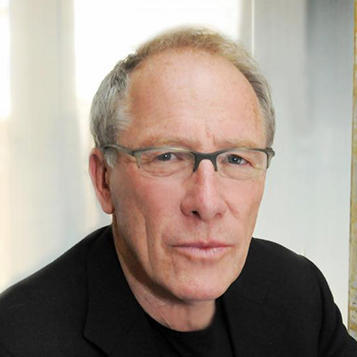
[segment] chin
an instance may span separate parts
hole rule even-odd
[[[174,293],[180,300],[185,301],[193,302],[206,301],[210,301],[215,300],[225,293],[229,286],[230,286],[231,282],[226,284],[222,284],[222,281],[218,282],[213,282],[208,279],[202,282],[193,282],[189,284],[184,284],[180,286],[177,286]]]

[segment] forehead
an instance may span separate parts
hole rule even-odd
[[[253,146],[265,146],[265,135],[257,98],[251,85],[234,65],[222,57],[210,54],[204,51],[182,50],[170,50],[152,56],[147,59],[132,73],[129,84],[129,109],[131,120],[130,126],[121,138],[121,143],[131,146],[157,145],[163,143],[170,145],[170,141],[199,149],[208,146],[213,149],[225,146],[225,142],[240,142]]]

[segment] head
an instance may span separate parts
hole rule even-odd
[[[163,146],[173,146],[193,151],[209,153],[234,147],[265,148],[272,145],[274,130],[274,115],[268,86],[250,56],[239,46],[218,34],[204,29],[181,29],[161,35],[140,47],[135,54],[118,63],[102,83],[93,101],[91,113],[91,127],[96,146],[90,157],[90,171],[97,195],[104,211],[113,215],[114,236],[120,261],[126,274],[155,294],[165,298],[187,302],[217,299],[239,275],[244,265],[264,188],[265,170],[250,178],[239,180],[220,175],[209,160],[202,160],[196,170],[188,175],[157,176],[149,174],[128,153],[100,149],[107,145],[116,144],[132,149]]]

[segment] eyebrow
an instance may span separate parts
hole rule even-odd
[[[166,138],[151,136],[143,141],[140,146],[174,146],[191,148],[199,146],[199,142],[196,140],[192,140],[188,138],[170,137],[164,137]]]
[[[162,138],[163,137],[150,136],[143,141],[139,146],[143,148],[149,146],[159,147],[160,146],[166,146],[181,147],[185,148],[192,149],[196,148],[200,146],[200,141],[188,138],[176,137],[174,136]],[[235,140],[225,139],[217,143],[216,141],[215,144],[220,148],[228,148],[241,147],[254,148],[258,148],[258,145],[252,141],[248,140]]]

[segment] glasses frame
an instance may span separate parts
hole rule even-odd
[[[127,147],[115,144],[107,144],[100,148],[102,152],[108,149],[113,149],[117,151],[125,153],[134,157],[136,160],[136,162],[139,169],[141,166],[141,155],[143,152],[160,149],[161,150],[167,150],[171,152],[184,152],[192,154],[194,158],[194,162],[193,173],[197,170],[199,165],[202,160],[210,160],[214,167],[215,171],[218,171],[217,166],[217,156],[223,153],[235,150],[245,151],[244,150],[263,152],[267,155],[267,165],[266,169],[269,169],[271,159],[275,156],[274,150],[270,147],[264,148],[260,148],[238,147],[226,149],[221,150],[210,153],[204,153],[182,148],[168,146],[164,146],[154,147],[156,146],[141,148],[131,149]]]

